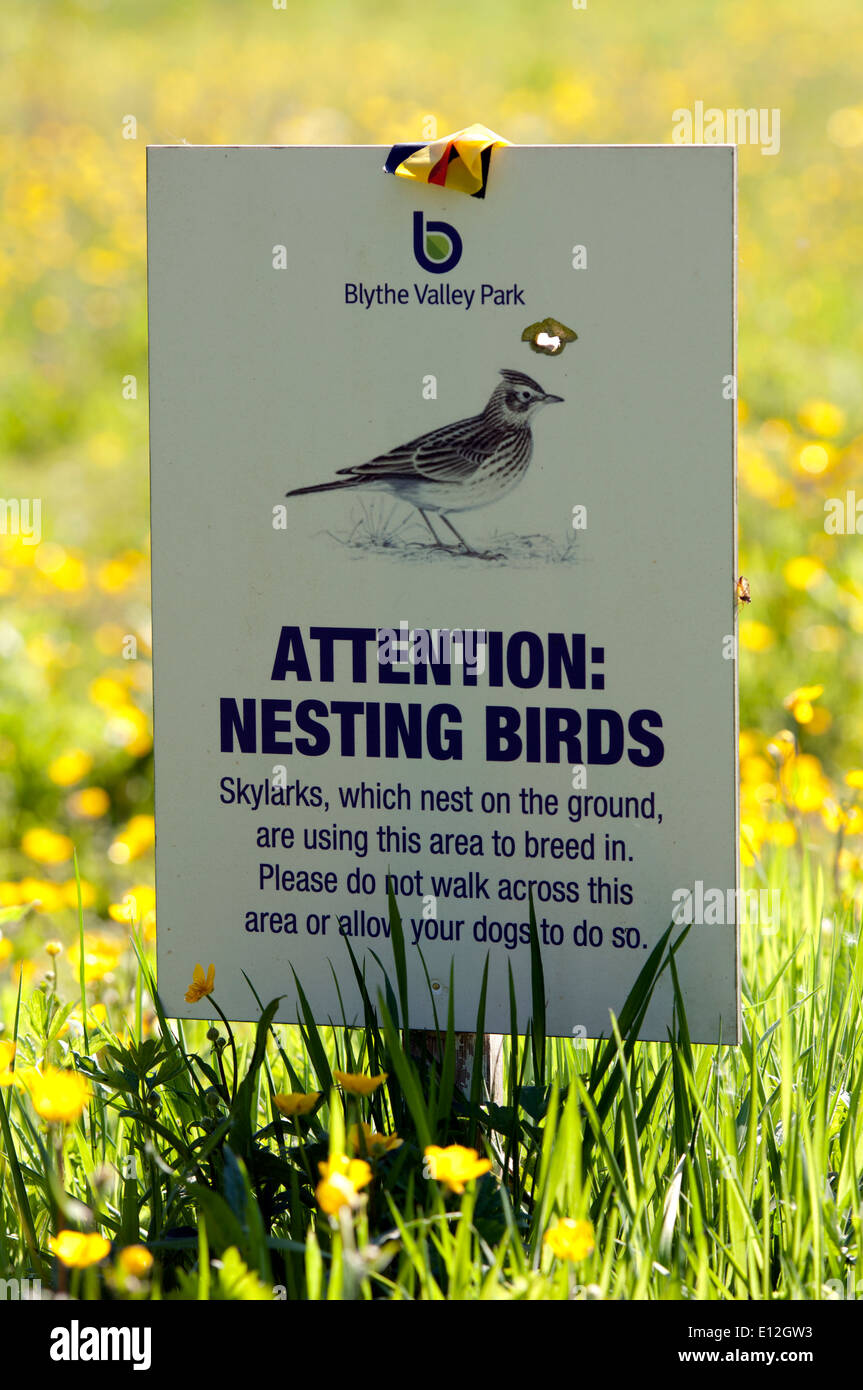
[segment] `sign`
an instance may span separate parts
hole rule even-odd
[[[495,155],[486,201],[384,175],[382,148],[181,148],[148,150],[150,376],[159,988],[169,1014],[182,1016],[194,965],[215,963],[216,999],[231,1018],[258,1017],[244,971],[264,1001],[283,993],[280,1020],[297,1019],[294,969],[320,1022],[348,1020],[363,1021],[344,938],[365,963],[374,993],[392,962],[385,880],[392,874],[407,941],[413,1027],[433,1027],[431,996],[445,1019],[453,961],[456,1029],[473,1029],[483,965],[490,956],[487,1029],[508,1031],[510,967],[523,1028],[530,1014],[529,894],[535,904],[545,970],[549,1032],[574,1037],[603,1034],[668,922],[694,922],[678,959],[691,1036],[698,1041],[738,1040],[737,949],[734,150],[708,147],[511,147]],[[672,985],[665,972],[641,1033],[660,1040],[672,1022]]]

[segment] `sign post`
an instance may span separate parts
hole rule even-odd
[[[188,1014],[183,997],[195,963],[215,964],[219,1005],[236,1020],[258,1014],[244,971],[262,999],[285,995],[278,1019],[296,1020],[295,971],[320,1023],[363,1023],[346,939],[376,990],[393,966],[385,886],[391,875],[404,925],[413,1028],[446,1018],[453,964],[455,1029],[474,1028],[483,967],[489,961],[486,1026],[497,1035],[510,1029],[510,974],[522,1030],[531,1014],[529,896],[534,899],[545,978],[547,1033],[578,1039],[604,1034],[668,922],[694,923],[677,961],[691,1037],[706,1042],[739,1040],[736,784],[734,150],[728,147],[510,147],[498,153],[487,199],[384,176],[377,148],[178,148],[148,150],[150,373],[159,990],[170,1015]],[[640,1035],[664,1040],[674,1015],[667,971],[657,986]]]

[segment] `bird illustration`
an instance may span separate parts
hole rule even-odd
[[[500,374],[503,379],[494,389],[484,410],[478,415],[443,426],[368,461],[337,470],[339,477],[333,481],[294,489],[285,495],[289,497],[345,489],[384,490],[418,509],[438,548],[453,550],[452,544],[444,545],[428,517],[434,512],[454,535],[465,553],[484,558],[498,558],[474,550],[455,528],[448,514],[486,506],[503,498],[525,477],[533,452],[532,420],[543,406],[564,398],[545,392],[534,379],[517,370],[503,369]]]

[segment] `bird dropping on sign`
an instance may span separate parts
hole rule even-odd
[[[735,1043],[739,1037],[738,931],[741,920],[775,931],[739,893],[736,788],[736,540],[735,403],[722,388],[734,371],[735,151],[730,147],[503,147],[486,198],[382,174],[381,148],[173,148],[148,149],[148,233],[158,986],[169,1015],[200,1017],[209,988],[229,1018],[257,1018],[257,1001],[283,996],[277,1019],[297,1019],[296,974],[318,1022],[364,1021],[348,944],[376,994],[383,966],[394,979],[388,882],[402,914],[412,1027],[430,1028],[446,1010],[453,964],[455,1029],[471,1031],[488,960],[487,1029],[510,1029],[509,970],[523,1030],[532,1011],[530,899],[545,973],[547,1031],[569,1037],[603,1036],[669,924],[691,1038]],[[666,969],[655,987],[640,1036],[663,1040],[674,1023],[673,983]]]

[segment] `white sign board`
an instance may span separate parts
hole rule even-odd
[[[695,921],[678,960],[692,1038],[738,1040],[735,597],[734,150],[708,147],[511,147],[495,154],[485,201],[383,174],[384,148],[163,148],[148,151],[150,373],[159,989],[170,1015],[189,1014],[183,997],[197,962],[216,967],[216,999],[231,1018],[258,1016],[243,970],[264,1001],[283,993],[280,1020],[297,1019],[293,966],[320,1022],[343,1021],[334,973],[350,1020],[362,1020],[345,934],[377,989],[391,956],[385,883],[391,873],[405,925],[414,1027],[434,1026],[422,951],[444,1019],[454,959],[456,1029],[472,1030],[485,956],[490,955],[487,1030],[509,1030],[508,967],[512,966],[522,1028],[531,1013],[528,892],[533,892],[544,962],[549,1033],[603,1034],[669,921]],[[663,1039],[672,1019],[672,980],[664,973],[641,1034]]]

